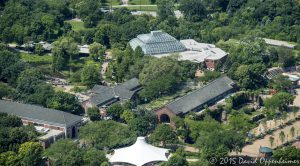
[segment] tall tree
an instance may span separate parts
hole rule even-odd
[[[206,18],[207,13],[206,9],[202,3],[202,1],[198,0],[181,0],[180,3],[179,9],[182,11],[186,19],[190,21],[200,21],[205,18]]]
[[[100,70],[98,66],[94,64],[89,64],[85,65],[81,72],[81,82],[91,88],[92,87],[96,84],[99,84],[100,82]]]
[[[166,18],[171,17],[173,16],[174,18],[174,0],[160,0],[157,3],[158,12],[157,10],[158,20],[162,21],[168,19]]]
[[[79,51],[77,44],[73,38],[69,37],[61,37],[61,38],[54,42],[53,45],[52,53],[53,55],[53,65],[52,65],[54,70],[61,70],[66,68],[66,66],[68,66],[70,60],[74,59],[78,55]]]
[[[105,47],[102,45],[96,42],[95,42],[91,44],[89,48],[90,52],[90,57],[95,61],[103,60],[104,58],[105,51]]]
[[[134,142],[135,138],[134,133],[130,131],[126,125],[110,120],[106,121],[99,121],[91,123],[88,124],[80,128],[79,135],[81,139],[85,140],[86,143],[91,147],[93,147],[99,149],[108,149],[117,148],[121,146],[127,145]]]
[[[43,162],[42,157],[43,149],[41,145],[39,143],[35,142],[26,142],[22,144],[21,145],[18,152],[18,156],[20,157],[21,161],[20,160],[21,165],[32,166],[38,166],[42,164]]]
[[[161,142],[164,147],[167,144],[171,144],[179,142],[177,136],[175,132],[171,126],[167,124],[159,124],[151,135],[150,138],[151,141],[160,144]]]
[[[294,96],[288,93],[284,92],[280,92],[269,98],[264,101],[265,108],[266,107],[268,109],[278,110],[282,112],[285,111],[287,111],[287,108],[289,104],[293,103],[294,99]]]
[[[110,106],[107,110],[107,114],[113,118],[111,119],[118,120],[119,120],[124,110],[124,109],[121,104],[114,104]]]

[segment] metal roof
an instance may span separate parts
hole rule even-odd
[[[134,94],[142,88],[140,84],[139,83],[137,78],[134,78],[114,87],[103,86],[101,85],[96,85],[92,88],[92,92],[94,92],[90,100],[93,103],[98,106],[107,106],[112,104],[113,103],[118,101],[118,97],[122,98],[123,99],[131,99]]]
[[[260,147],[259,151],[262,153],[271,153],[272,151],[272,149],[267,147]]]
[[[162,54],[169,53],[180,52],[186,50],[186,49],[183,44],[170,35],[164,32],[160,31],[151,31],[151,33],[138,35],[137,38],[132,39],[129,43],[133,49],[136,49],[136,47],[140,46],[145,54],[148,55]]]
[[[207,85],[184,96],[166,105],[166,107],[170,109],[172,111],[177,114],[184,113],[186,113],[193,110],[202,105],[221,95],[234,89],[233,85],[235,84],[229,77],[225,76],[222,77],[217,79],[213,81]]]
[[[180,40],[181,43],[186,47],[188,51],[187,51],[180,53],[181,57],[179,58],[182,60],[187,60],[199,62],[202,62],[207,59],[212,60],[218,60],[228,55],[228,53],[219,48],[212,44],[202,43],[200,43],[192,39],[186,39],[184,40]]]
[[[34,122],[46,124],[53,125],[61,127],[69,127],[69,126],[81,121],[82,117],[69,113],[53,109],[51,109],[35,105],[19,103],[10,101],[0,100],[0,112],[11,114],[18,116],[18,117],[34,121]]]

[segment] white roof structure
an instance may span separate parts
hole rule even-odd
[[[187,51],[185,51],[178,54],[182,57],[180,57],[180,60],[188,60],[196,62],[202,62],[207,59],[212,60],[218,60],[228,55],[228,53],[219,48],[212,44],[202,43],[200,43],[192,39],[186,39],[184,40],[180,40],[181,43],[186,47]]]
[[[79,53],[85,54],[89,54],[90,53],[89,49],[89,45],[81,45],[83,46],[78,45],[79,51]]]
[[[297,46],[295,44],[291,44],[285,41],[275,40],[273,39],[263,38],[266,43],[267,44],[277,46],[287,47],[288,48],[293,49]]]
[[[167,157],[168,149],[160,148],[153,146],[145,142],[145,137],[138,137],[135,143],[132,145],[128,147],[118,149],[114,150],[114,153],[109,160],[109,162],[114,163],[127,163],[132,164],[137,166],[141,166],[147,163],[161,161],[167,161],[168,159]]]

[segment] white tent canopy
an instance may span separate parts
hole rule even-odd
[[[109,160],[112,163],[126,163],[133,164],[137,166],[141,166],[145,164],[150,162],[161,161],[167,161],[168,159],[167,157],[168,149],[160,148],[153,146],[145,142],[145,137],[138,137],[135,143],[132,145],[128,147],[118,149],[114,150],[114,153]]]

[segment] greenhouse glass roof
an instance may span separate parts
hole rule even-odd
[[[177,52],[181,52],[186,50],[185,46],[173,37],[168,34],[161,31],[151,31],[151,33],[138,35],[137,38],[132,39],[130,42],[131,47],[134,49],[139,46],[141,47],[143,51],[146,55],[163,54]]]

